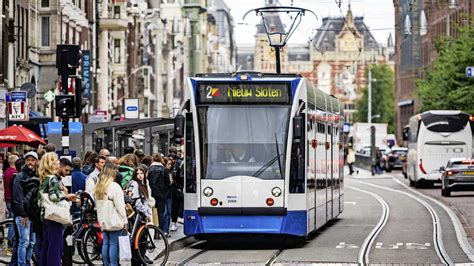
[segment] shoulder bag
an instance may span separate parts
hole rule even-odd
[[[48,187],[45,194],[44,190],[41,195],[42,199],[42,202],[44,210],[44,219],[56,222],[65,225],[72,225],[72,218],[70,214],[70,205],[65,199],[60,201],[56,202],[51,201],[49,197],[49,189],[51,185],[51,179],[54,177],[49,177]]]

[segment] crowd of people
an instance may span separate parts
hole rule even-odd
[[[98,219],[104,233],[102,252],[103,265],[118,265],[118,238],[128,226],[125,199],[127,197],[132,198],[135,210],[141,212],[147,220],[159,226],[168,238],[177,228],[177,222],[183,222],[183,176],[181,151],[174,147],[170,147],[166,156],[162,154],[147,155],[142,151],[127,147],[122,157],[113,156],[107,149],[102,149],[98,152],[88,151],[83,158],[75,157],[70,160],[66,158],[59,158],[56,153],[56,147],[51,143],[42,148],[26,152],[22,155],[10,153],[3,167],[3,183],[7,217],[14,218],[14,227],[8,230],[8,248],[7,253],[11,253],[11,265],[30,265],[33,255],[39,265],[52,266],[61,265],[63,253],[63,241],[56,241],[63,238],[64,225],[58,222],[46,219],[44,214],[50,206],[43,201],[46,194],[50,202],[72,202],[70,212],[73,218],[81,216],[77,194],[83,191],[88,192],[96,201]],[[71,176],[70,182],[64,182],[67,176]],[[115,216],[111,215],[111,210]]]

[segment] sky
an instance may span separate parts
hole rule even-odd
[[[350,1],[352,11],[354,16],[363,16],[365,22],[378,42],[385,45],[390,33],[394,34],[394,13],[393,0],[342,0],[341,8],[342,14],[346,15],[349,1]],[[307,43],[309,39],[321,25],[323,17],[342,17],[341,13],[336,2],[340,0],[278,0],[282,6],[290,6],[293,1],[293,6],[306,8],[312,11],[317,15],[318,19],[313,16],[308,14],[304,16],[301,23],[288,43]],[[256,31],[255,25],[261,21],[261,17],[256,17],[254,12],[248,14],[245,20],[241,20],[243,16],[248,10],[264,6],[266,0],[224,0],[231,10],[231,15],[233,16],[235,24],[235,35],[237,44],[253,44]]]

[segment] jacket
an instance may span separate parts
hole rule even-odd
[[[156,200],[162,201],[166,201],[168,197],[170,190],[170,181],[169,177],[165,173],[165,168],[161,163],[153,162],[149,168],[148,174],[148,178],[152,193],[152,197]]]
[[[347,163],[349,164],[354,163],[356,159],[355,158],[355,152],[351,149],[348,150],[347,159]]]
[[[23,184],[30,179],[36,176],[36,171],[31,170],[25,165],[22,169],[20,173],[15,176],[12,181],[12,196],[11,207],[12,211],[15,216],[28,217],[27,213],[24,207],[25,202],[25,198],[22,184]]]
[[[119,172],[122,178],[121,183],[122,190],[123,188],[124,190],[127,184],[132,178],[134,170],[135,169],[131,167],[126,165],[120,165],[119,168]]]
[[[106,206],[103,204],[106,199],[112,201],[118,215],[119,216],[114,218],[119,218],[123,225],[127,224],[128,222],[125,209],[124,193],[120,185],[114,182],[112,182],[107,189],[106,194],[106,198],[101,200],[97,200],[97,218],[100,224],[110,224],[110,220],[114,217],[103,216],[100,214],[104,213],[108,213],[104,209]]]

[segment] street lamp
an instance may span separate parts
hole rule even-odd
[[[280,51],[285,45],[300,23],[306,12],[313,14],[317,18],[316,14],[310,10],[298,7],[276,6],[269,6],[255,9],[247,11],[243,17],[243,21],[247,15],[252,12],[255,12],[256,16],[261,16],[265,32],[268,38],[269,45],[275,49],[276,65],[276,72],[281,74],[280,57]],[[281,13],[286,13],[292,22],[286,24],[281,22],[279,15]]]

